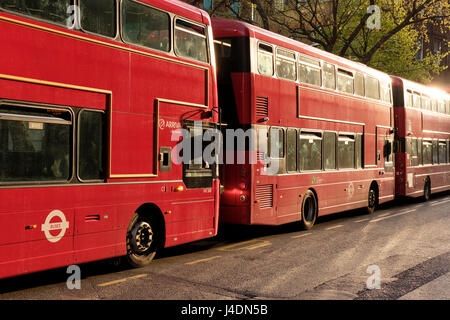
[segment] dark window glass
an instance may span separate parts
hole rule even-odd
[[[260,74],[268,76],[272,76],[274,72],[273,59],[273,48],[269,45],[264,44],[260,43],[258,49],[258,70]]]
[[[69,180],[71,175],[72,121],[70,112],[62,110],[0,106],[0,182],[23,182],[58,181]]]
[[[208,53],[207,44],[206,29],[202,26],[196,25],[179,19],[176,21],[175,36],[175,50],[178,55],[185,58],[188,58],[207,63],[208,61]]]
[[[122,4],[122,35],[124,40],[129,43],[140,45],[159,50],[168,52],[170,49],[170,16],[166,13],[138,3],[128,0],[124,0]]]
[[[70,10],[69,7],[73,5],[73,0],[51,0],[53,1],[45,0],[0,0],[0,7],[4,9],[9,10],[33,17],[47,20],[58,24],[67,25],[69,18],[72,14],[70,12],[75,10]]]
[[[418,165],[422,165],[423,163],[423,159],[422,148],[423,150],[422,143],[422,139],[418,139],[417,141],[418,147],[417,146],[418,152]]]
[[[423,153],[423,163],[424,165],[428,165],[432,164],[433,160],[432,147],[432,142],[430,141],[423,141],[423,145],[422,149]]]
[[[106,129],[104,112],[84,111],[80,113],[79,120],[79,177],[83,180],[93,180],[104,179],[106,176],[105,167],[105,158],[106,142],[105,135]]]
[[[355,144],[356,168],[360,169],[361,167],[362,169],[363,161],[363,151],[362,136],[361,134],[357,134],[355,138]]]
[[[439,156],[438,145],[438,141],[436,140],[434,140],[432,144],[433,161],[433,164],[438,164],[439,162]]]
[[[331,64],[325,63],[323,63],[323,84],[325,88],[336,90],[336,75],[335,66]]]
[[[419,165],[418,152],[418,140],[416,139],[410,139],[411,149],[410,155],[411,157],[411,166],[415,166]]]
[[[338,165],[340,169],[344,169],[355,168],[355,141],[354,136],[340,135],[338,141]]]
[[[276,67],[278,77],[289,80],[291,80],[295,81],[297,77],[296,74],[296,61],[295,54],[285,50],[279,49],[277,51]]]
[[[324,169],[327,170],[332,170],[336,169],[336,133],[330,132],[324,132],[323,138],[324,150],[323,158],[324,160]]]
[[[297,171],[297,131],[294,129],[288,129],[287,132],[287,142],[286,146],[287,152],[287,171],[291,172],[296,171]]]
[[[338,70],[338,74],[337,78],[338,88],[339,91],[345,93],[353,94],[354,88],[354,84],[353,75],[351,72],[339,69]]]
[[[393,142],[389,139],[385,139],[385,143],[383,149],[384,165],[386,172],[392,172],[393,168],[394,153],[393,152]]]
[[[320,170],[322,169],[322,139],[321,134],[317,133],[310,133],[302,132],[300,135],[300,139],[298,152],[299,166],[301,171]]]
[[[110,37],[114,37],[116,34],[116,0],[80,0],[81,26],[83,30],[99,34]]]
[[[365,86],[366,96],[369,98],[380,100],[380,85],[379,80],[370,76],[368,76],[366,77]]]
[[[359,73],[357,73],[356,72],[354,82],[355,80],[355,94],[360,95],[358,96],[363,96],[365,95],[364,78],[363,74]]]
[[[440,164],[447,163],[447,146],[446,142],[439,142],[439,162]]]
[[[272,128],[270,131],[270,138],[271,142],[270,147],[270,152],[271,158],[284,158],[284,130],[282,129],[276,128]]]

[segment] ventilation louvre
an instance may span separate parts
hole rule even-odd
[[[256,200],[259,200],[260,207],[261,209],[266,208],[272,208],[273,206],[273,185],[269,184],[271,185],[258,185],[256,186],[255,195]]]
[[[269,98],[267,97],[257,96],[256,101],[256,116],[259,117],[264,117],[264,118],[269,116]]]

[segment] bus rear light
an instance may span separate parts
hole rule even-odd
[[[184,191],[184,187],[182,186],[178,186],[172,191],[177,192],[183,192]]]
[[[242,203],[243,202],[247,201],[247,196],[245,195],[240,195],[239,199]]]
[[[247,190],[247,185],[244,183],[240,183],[239,187],[240,187],[241,190]]]

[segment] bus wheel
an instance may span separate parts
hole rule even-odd
[[[155,224],[150,217],[145,216],[141,216],[135,212],[131,221],[127,231],[127,262],[134,267],[142,267],[148,265],[153,259],[156,254],[157,244],[157,238],[155,232]]]
[[[430,200],[431,196],[431,183],[429,178],[427,178],[425,182],[424,189],[424,194],[423,198],[425,202]]]
[[[307,230],[311,229],[314,225],[315,222],[317,218],[318,211],[316,198],[314,194],[311,190],[308,190],[305,194],[303,199],[301,211],[301,225],[302,229]]]
[[[368,205],[366,208],[367,213],[369,214],[373,214],[375,211],[375,209],[377,201],[377,193],[374,187],[371,186],[371,187],[368,194]]]

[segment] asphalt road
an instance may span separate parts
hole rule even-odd
[[[450,193],[436,194],[427,204],[412,199],[388,204],[378,209],[372,216],[357,210],[320,218],[311,231],[300,231],[297,223],[277,227],[245,226],[224,226],[217,237],[165,250],[161,252],[151,265],[140,269],[132,269],[104,261],[81,265],[81,288],[69,290],[65,282],[69,276],[65,268],[0,280],[0,300],[12,299],[103,300],[187,300],[268,299],[272,300],[349,299],[353,300],[382,299],[450,299]]]

